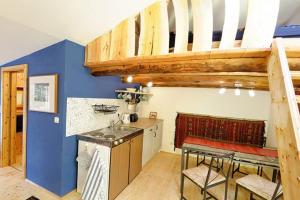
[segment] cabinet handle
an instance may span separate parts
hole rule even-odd
[[[157,135],[156,131],[155,133],[154,131],[155,135],[154,137],[158,136]]]

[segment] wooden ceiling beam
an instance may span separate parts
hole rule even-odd
[[[100,62],[87,62],[84,64],[88,67],[96,67],[116,65],[120,65],[121,62],[123,65],[132,63],[145,61],[146,62],[160,62],[171,61],[174,59],[178,61],[199,60],[205,60],[211,58],[217,59],[217,58],[221,59],[230,58],[265,58],[269,56],[271,51],[270,48],[248,49],[235,48],[237,49],[224,50],[216,49],[209,51],[194,52],[178,53],[162,55],[140,56],[131,57],[127,58],[106,61]]]
[[[266,48],[267,49],[243,49],[221,50],[217,50],[198,52],[196,53],[190,52],[182,54],[174,54],[151,56],[141,56],[122,59],[99,62],[95,63],[89,62],[85,63],[87,67],[91,69],[92,74],[101,76],[110,75],[124,75],[135,74],[158,73],[165,73],[182,72],[189,73],[212,72],[266,72],[267,59],[270,54],[270,49]]]
[[[133,76],[133,82],[137,83],[141,83],[142,85],[146,85],[150,81],[152,81],[155,87],[192,87],[215,88],[225,87],[228,88],[235,88],[235,83],[239,83],[243,85],[240,87],[244,89],[247,88],[253,88],[257,90],[269,90],[268,83],[268,78],[266,73],[200,73],[196,74],[176,73],[176,74],[173,73],[169,74],[142,74]],[[126,82],[126,76],[122,77],[123,82]]]
[[[170,62],[151,62],[143,61],[124,65],[123,66],[121,62],[119,65],[113,65],[105,67],[104,66],[98,67],[94,67],[90,68],[93,75],[103,76],[114,75],[125,75],[155,73],[175,73],[173,72],[182,73],[180,72],[187,73],[216,72],[266,72],[266,64],[267,60],[264,58],[255,58],[257,59],[249,58],[240,58],[238,59],[215,59],[201,60],[179,61],[175,60]]]

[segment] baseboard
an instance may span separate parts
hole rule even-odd
[[[64,197],[62,197],[54,193],[39,185],[27,179],[25,179],[25,181],[37,187],[44,192],[48,194],[54,198],[60,199]],[[73,192],[76,192],[76,189],[75,189],[71,191],[65,195],[63,196],[65,196]]]

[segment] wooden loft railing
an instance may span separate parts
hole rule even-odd
[[[273,42],[272,51],[268,66],[269,83],[272,100],[272,115],[273,121],[269,122],[275,127],[277,138],[281,175],[284,195],[284,199],[299,199],[300,193],[300,117],[298,105],[300,103],[296,97],[292,79],[299,79],[300,71],[290,71],[290,68],[288,64],[288,60],[282,39],[277,39]],[[292,51],[293,56],[300,58],[300,51],[295,49]]]
[[[123,21],[112,30],[95,39],[87,45],[85,66],[89,68],[92,74],[97,76],[114,75],[126,76],[134,74],[134,82],[138,82],[144,85],[151,80],[157,86],[215,87],[225,86],[233,87],[236,82],[242,83],[243,88],[268,89],[267,78],[267,62],[270,52],[270,45],[272,41],[277,19],[279,7],[279,0],[251,0],[248,4],[248,14],[243,39],[239,41],[234,40],[238,28],[240,0],[225,0],[225,15],[221,41],[217,43],[212,41],[213,29],[213,11],[212,0],[193,0],[189,9],[188,0],[160,0],[143,10],[137,16],[131,17]],[[170,52],[169,45],[169,22],[168,15],[170,4],[174,9],[176,24],[175,46]],[[189,13],[191,9],[193,15],[193,45],[188,44],[189,22]],[[292,59],[290,65],[298,67],[298,63],[294,64]]]

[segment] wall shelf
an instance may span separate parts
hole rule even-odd
[[[119,106],[112,105],[108,105],[102,104],[101,105],[95,104],[96,105],[92,105],[92,107],[95,113],[113,114],[116,113],[119,107]]]
[[[125,90],[115,90],[116,93],[128,93],[133,94],[146,95],[151,96],[154,94],[143,92],[136,92]]]

